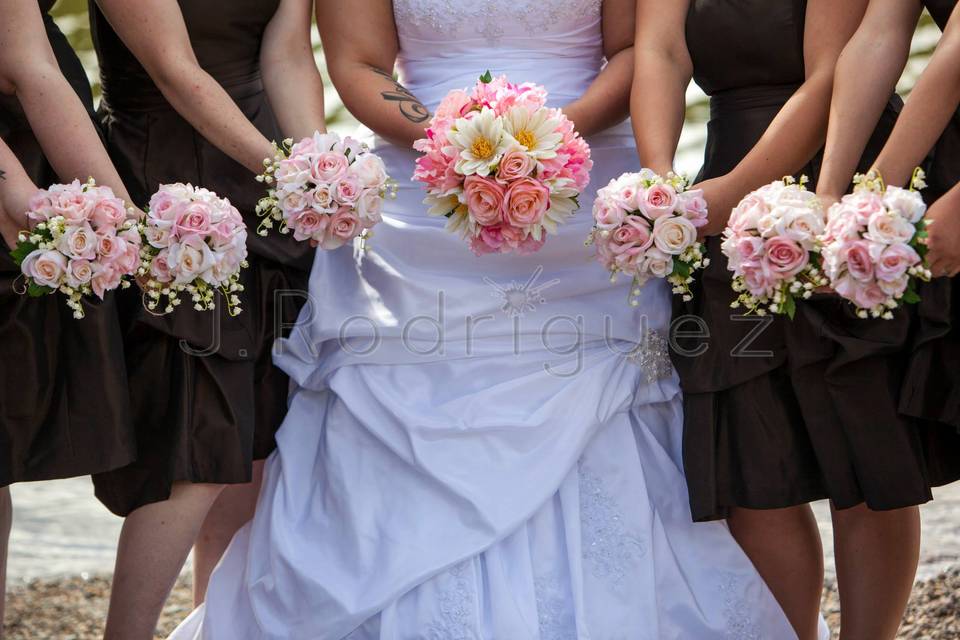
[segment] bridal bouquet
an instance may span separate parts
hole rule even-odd
[[[924,187],[923,172],[917,169],[910,189],[884,186],[882,180],[874,174],[856,177],[854,193],[847,195],[830,209],[825,232],[822,237],[825,272],[835,293],[857,305],[857,316],[892,319],[894,310],[904,303],[917,303],[920,299],[915,290],[916,280],[929,281],[931,274],[924,261],[926,247],[922,241],[926,234],[924,216],[927,207],[917,189]]]
[[[76,319],[84,318],[82,297],[94,295],[102,300],[107,291],[129,286],[129,280],[137,271],[141,241],[135,217],[109,187],[99,186],[92,179],[85,183],[57,184],[39,192],[30,200],[27,215],[33,228],[20,234],[18,244],[11,254],[28,282],[24,292],[35,298],[58,291],[67,296],[67,304]]]
[[[664,278],[673,285],[673,291],[687,301],[692,298],[690,287],[695,272],[709,265],[709,260],[704,254],[702,244],[697,241],[697,229],[707,223],[707,205],[700,190],[689,190],[685,179],[672,173],[663,178],[646,168],[639,173],[624,174],[599,190],[593,209],[595,226],[587,242],[596,245],[598,261],[612,274],[612,282],[621,273],[632,277],[631,304],[636,305],[641,286],[652,277]]]
[[[825,226],[824,215],[816,196],[805,188],[806,178],[801,178],[799,183],[790,176],[760,188],[746,196],[733,211],[723,237],[722,251],[728,259],[728,269],[734,273],[732,287],[740,296],[732,304],[732,308],[745,307],[751,314],[764,315],[769,312],[794,316],[797,300],[811,297],[815,289],[828,283],[821,270],[821,244],[819,237]]]
[[[258,228],[259,235],[265,236],[276,223],[281,233],[292,232],[297,241],[308,240],[324,249],[335,249],[359,237],[368,237],[370,229],[380,221],[384,197],[396,194],[396,184],[389,179],[383,162],[363,144],[349,137],[343,138],[336,134],[319,132],[296,143],[289,139],[276,146],[276,157],[264,160],[265,172],[256,179],[271,186],[267,196],[258,203],[256,211],[262,219]]]
[[[433,117],[425,139],[418,140],[413,147],[423,154],[417,161],[413,178],[427,186],[429,214],[448,217],[447,229],[463,236],[476,255],[515,252],[526,255],[543,247],[547,234],[552,234],[579,208],[578,197],[587,185],[592,164],[589,147],[575,130],[572,122],[559,110],[546,107],[547,92],[543,87],[532,84],[512,84],[504,77],[493,78],[488,71],[471,91],[455,90],[444,98]]]
[[[247,230],[241,214],[225,199],[208,190],[178,183],[161,186],[151,198],[147,215],[139,226],[143,241],[138,276],[145,295],[145,306],[151,313],[162,307],[158,315],[170,313],[180,304],[183,292],[190,295],[195,309],[201,311],[215,309],[214,297],[218,290],[223,294],[230,314],[235,316],[241,312],[238,294],[243,288],[239,281],[240,270],[247,266]]]

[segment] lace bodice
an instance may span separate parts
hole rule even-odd
[[[470,86],[487,68],[496,73],[506,73],[515,81],[532,81],[546,85],[556,104],[562,104],[579,96],[598,73],[603,63],[601,20],[602,0],[394,0],[393,5],[400,46],[398,65],[402,80],[409,89],[430,107],[434,107],[448,90]]]

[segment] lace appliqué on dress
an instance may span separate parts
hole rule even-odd
[[[630,531],[625,523],[620,506],[607,490],[601,477],[591,472],[581,464],[579,468],[580,488],[581,530],[584,559],[588,562],[595,577],[606,582],[613,587],[620,586],[628,572],[634,571],[636,563],[646,552],[646,547],[641,538]]]
[[[577,640],[576,621],[571,601],[560,580],[555,575],[547,578],[538,578],[535,582],[535,591],[538,615],[540,640]]]
[[[562,21],[590,15],[600,16],[602,0],[393,0],[396,24],[410,24],[428,27],[454,37],[472,34],[480,35],[490,41],[496,41],[505,35],[505,25],[520,25],[531,33],[539,33]]]
[[[723,613],[726,625],[725,638],[729,640],[761,640],[761,636],[757,629],[756,623],[750,616],[750,607],[745,597],[741,578],[725,572],[720,585],[720,589],[723,600]]]
[[[439,618],[429,625],[425,635],[425,640],[479,640],[474,624],[476,595],[468,578],[469,561],[453,567],[440,579],[446,582],[438,593]]]
[[[671,377],[674,373],[670,355],[669,343],[666,336],[661,331],[648,330],[635,349],[628,354],[627,358],[643,370],[647,384],[657,380]]]

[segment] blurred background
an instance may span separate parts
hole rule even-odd
[[[89,478],[13,486],[15,514],[9,564],[11,598],[7,616],[8,640],[58,638],[79,640],[98,637],[110,585],[104,576],[110,574],[121,521],[101,507],[93,497]],[[957,604],[960,599],[960,516],[960,487],[955,486],[936,493],[937,500],[923,508],[925,534],[919,578],[928,582],[918,587],[902,638],[960,638]],[[95,92],[99,94],[97,60],[92,48],[86,10],[87,0],[60,0],[53,13],[82,59]],[[694,86],[688,92],[688,116],[677,166],[680,171],[692,176],[699,169],[709,108],[705,96]],[[925,14],[914,36],[911,59],[898,90],[907,95],[938,41],[940,31]],[[168,606],[162,628],[168,630],[189,611],[188,570]],[[349,134],[357,125],[345,109],[331,86],[327,87],[327,110],[332,128]],[[829,579],[834,575],[828,505],[819,503],[816,507],[824,538]],[[836,598],[828,595],[824,610],[836,612]],[[323,68],[323,56],[316,41],[317,61]]]

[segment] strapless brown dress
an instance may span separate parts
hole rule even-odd
[[[733,507],[760,509],[783,508],[829,497],[839,509],[865,503],[875,509],[893,509],[930,500],[931,470],[929,447],[917,424],[897,412],[916,309],[903,309],[893,321],[866,321],[856,318],[850,306],[835,296],[819,296],[800,305],[794,321],[781,317],[765,320],[735,316],[730,274],[717,237],[707,241],[712,264],[703,275],[691,303],[676,302],[675,315],[692,314],[705,319],[710,332],[707,352],[697,357],[674,356],[685,397],[684,459],[694,519],[707,520],[725,517]],[[702,180],[720,176],[732,170],[757,142],[781,108],[804,81],[803,42],[806,0],[692,0],[686,27],[695,80],[711,98],[711,115]],[[871,164],[893,126],[901,102],[892,99],[860,165],[863,171]],[[818,156],[802,171],[815,182],[820,164]]]
[[[922,301],[919,306],[920,325],[913,344],[913,353],[909,362],[901,400],[901,409],[905,414],[937,423],[948,429],[955,430],[960,429],[960,335],[960,292],[956,278],[940,278],[921,288]],[[954,187],[960,179],[960,110],[936,145],[927,169],[928,188],[924,195],[931,203]],[[940,28],[944,29],[957,0],[925,0],[925,5]]]
[[[122,337],[114,295],[108,295],[106,301],[85,303],[86,318],[75,320],[60,294],[30,299],[15,292],[21,285],[20,271],[9,255],[9,249],[0,238],[0,487],[16,482],[72,477],[109,470],[129,463],[136,453],[129,413],[126,372],[123,363]],[[15,97],[0,96],[0,137],[11,148],[35,184],[47,186],[60,180],[46,160]],[[47,33],[62,71],[92,115],[92,97],[84,70],[66,39],[47,13],[55,0],[40,1]]]
[[[124,300],[125,338],[134,421],[138,434],[139,460],[126,468],[94,477],[98,497],[114,512],[123,515],[140,506],[168,498],[172,482],[241,483],[250,480],[252,460],[265,458],[275,448],[274,435],[285,414],[288,380],[270,359],[277,321],[288,326],[295,322],[303,298],[280,294],[284,291],[305,291],[314,250],[286,235],[257,236],[255,206],[264,191],[251,172],[209,143],[171,107],[141,65],[120,40],[92,1],[90,13],[95,46],[100,60],[103,91],[101,113],[110,152],[137,202],[144,205],[162,183],[187,182],[206,187],[231,200],[244,216],[249,228],[250,267],[244,273],[243,313],[229,318],[222,304],[216,313],[196,312],[186,304],[169,316],[157,317],[147,313],[136,295]],[[262,36],[280,0],[181,0],[180,5],[198,61],[229,93],[241,110],[269,140],[282,138],[261,80],[259,58]]]

